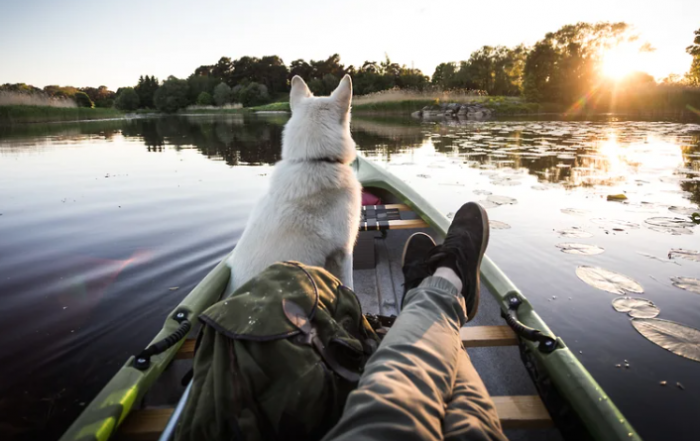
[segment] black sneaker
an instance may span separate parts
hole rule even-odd
[[[402,268],[404,276],[404,290],[401,307],[403,307],[403,300],[408,291],[418,286],[424,278],[431,276],[433,272],[428,265],[427,260],[429,254],[436,246],[434,240],[428,235],[421,232],[412,234],[405,244],[402,257]]]
[[[459,276],[463,284],[462,293],[465,299],[468,322],[477,314],[480,294],[480,264],[488,244],[489,236],[489,222],[487,213],[480,205],[474,202],[470,202],[465,204],[457,211],[449,228],[443,244],[436,247],[431,251],[428,260],[431,274],[437,267],[450,267]]]

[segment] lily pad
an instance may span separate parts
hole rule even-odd
[[[650,341],[675,354],[685,358],[700,362],[700,331],[675,322],[660,319],[650,318],[635,318],[631,320],[632,324],[639,333]]]
[[[554,245],[562,250],[561,251],[568,254],[583,255],[595,255],[603,253],[604,249],[600,247],[594,245],[575,243],[563,243]]]
[[[520,180],[507,177],[498,176],[494,176],[491,180],[491,184],[495,185],[504,186],[515,186],[523,184]]]
[[[627,312],[630,317],[637,318],[652,318],[657,316],[661,312],[655,304],[647,299],[631,297],[626,296],[617,298],[612,301],[613,308],[618,312]]]
[[[562,237],[575,238],[589,238],[593,236],[592,234],[583,230],[577,229],[566,229],[564,230],[560,230],[556,232]]]
[[[595,218],[590,220],[592,222],[596,224],[605,226],[611,228],[634,229],[638,229],[640,226],[636,223],[618,219]]]
[[[653,217],[645,220],[645,223],[649,225],[667,228],[691,228],[695,226],[695,224],[688,220],[680,218],[660,217]]]
[[[561,213],[579,216],[584,216],[591,213],[590,212],[590,211],[582,209],[570,208],[561,209]]]
[[[491,229],[510,229],[511,227],[510,225],[503,222],[491,220],[489,223]]]
[[[494,203],[498,205],[512,205],[517,203],[517,200],[515,198],[507,197],[508,196],[488,195],[487,200]]]
[[[688,228],[674,228],[670,227],[652,226],[647,227],[653,231],[665,233],[669,233],[673,235],[692,235],[693,231]]]
[[[688,207],[674,206],[672,206],[667,209],[672,212],[681,215],[692,216],[692,214],[699,211],[698,208]]]
[[[486,209],[499,207],[500,205],[496,203],[489,200],[481,200],[477,201],[477,203]]]
[[[595,288],[615,294],[620,295],[624,295],[630,293],[635,293],[640,294],[644,292],[643,287],[638,283],[632,279],[624,275],[601,268],[588,266],[579,266],[576,270],[576,275],[583,281]]]
[[[671,249],[668,254],[669,259],[674,259],[678,257],[688,260],[694,261],[696,262],[700,262],[700,252],[694,250],[678,249]]]
[[[479,195],[483,195],[488,196],[492,194],[492,192],[485,190],[479,189],[477,189],[473,191],[474,194]]]
[[[700,279],[693,278],[687,277],[673,277],[671,279],[674,286],[688,291],[700,294]]]
[[[607,196],[607,201],[623,201],[628,199],[626,195],[622,193],[618,194],[612,194]]]

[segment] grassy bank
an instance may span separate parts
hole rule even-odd
[[[421,109],[426,106],[430,106],[442,103],[450,103],[454,102],[468,104],[480,104],[493,110],[500,114],[526,114],[539,112],[541,107],[537,104],[524,102],[521,98],[513,97],[490,97],[459,95],[455,96],[448,94],[437,94],[433,96],[403,93],[396,93],[392,94],[380,94],[354,97],[352,110],[354,114],[399,114],[406,115]],[[289,102],[277,102],[266,105],[248,108],[245,110],[256,111],[290,111]]]
[[[49,122],[91,120],[120,117],[124,114],[116,109],[94,108],[67,108],[43,106],[10,105],[8,106],[0,106],[0,125],[7,125],[21,123],[36,123]]]

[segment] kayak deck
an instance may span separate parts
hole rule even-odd
[[[575,439],[589,438],[600,440],[637,440],[641,439],[600,387],[561,340],[556,337],[551,350],[539,350],[537,343],[517,338],[501,318],[501,311],[508,311],[515,303],[519,322],[551,337],[553,333],[527,300],[500,269],[486,256],[482,262],[482,288],[479,315],[461,331],[462,340],[476,369],[493,399],[508,438],[518,440],[559,440],[568,433]],[[162,353],[152,356],[150,366],[137,370],[134,357],[129,358],[122,368],[93,400],[63,436],[62,440],[94,439],[104,441],[112,437],[119,439],[158,439],[171,419],[176,404],[184,402],[182,378],[192,366],[194,342],[183,339]],[[370,270],[357,267],[354,273],[355,289],[365,312],[389,316],[397,314],[403,290],[400,260],[405,240],[415,231],[425,231],[439,242],[449,226],[449,220],[412,189],[392,175],[369,161],[359,157],[354,166],[360,181],[366,189],[382,198],[385,204],[393,204],[390,218],[383,213],[377,219],[365,222],[360,228],[367,242],[374,243],[369,255],[375,260]],[[166,318],[164,326],[151,343],[161,340],[173,333],[180,325],[176,318],[183,314],[195,324],[201,312],[220,298],[227,284],[230,272],[223,259]],[[551,411],[563,433],[555,429],[547,409]]]
[[[479,314],[470,324],[461,330],[461,337],[476,369],[479,373],[492,397],[508,438],[512,440],[560,440],[561,438],[519,358],[517,337],[509,327],[505,326],[499,316],[499,307],[486,288],[482,286],[482,297]],[[362,234],[374,236],[375,268],[355,269],[353,276],[356,293],[365,313],[388,316],[397,315],[403,291],[403,276],[401,268],[401,258],[404,244],[410,235],[418,231],[428,233],[439,242],[439,238],[431,228],[413,228],[416,223],[398,223],[400,228],[386,233],[368,232]],[[147,404],[142,409],[133,411],[120,429],[120,439],[156,440],[172,415],[175,402],[171,397],[180,395],[185,388],[181,384],[173,385],[173,381],[191,365],[183,362],[194,357],[195,339],[190,338],[180,348],[166,378],[156,383],[142,404]],[[417,216],[402,206],[402,220],[410,220]]]
[[[479,311],[475,318],[460,330],[462,339],[473,364],[493,399],[508,438],[512,440],[561,440],[561,435],[555,428],[520,358],[517,338],[500,316],[500,308],[486,286],[482,284]],[[401,262],[404,244],[409,237],[416,232],[423,232],[430,235],[439,244],[442,240],[432,228],[390,229],[384,238],[380,233],[359,233],[374,234],[375,268],[354,270],[354,289],[363,307],[363,312],[388,316],[397,315],[403,292],[403,277]],[[368,192],[381,194],[382,202],[394,206],[399,202],[389,193],[366,187]],[[401,213],[404,220],[418,217],[406,207]]]

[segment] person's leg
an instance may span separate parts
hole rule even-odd
[[[453,399],[457,376],[458,369],[464,369],[459,359],[465,356],[458,331],[467,320],[465,301],[475,309],[478,304],[479,284],[478,272],[480,262],[488,241],[488,219],[484,210],[476,204],[470,203],[462,207],[455,216],[444,244],[438,247],[426,234],[411,236],[404,252],[405,297],[402,312],[374,355],[370,359],[357,389],[349,396],[341,421],[326,435],[325,440],[362,439],[404,439],[443,440],[443,422],[449,402]],[[492,405],[484,404],[485,412],[498,423],[498,418]],[[481,384],[484,396],[488,401],[488,395]],[[428,264],[427,257],[432,258],[432,264]],[[489,433],[491,428],[486,428],[483,433]],[[433,273],[442,277],[428,276]]]
[[[459,329],[466,319],[463,299],[455,287],[445,279],[437,277],[428,277],[417,287],[407,293],[403,310],[375,353],[367,363],[357,389],[349,395],[341,421],[325,436],[327,440],[442,440],[442,422],[456,376],[457,361],[462,347],[459,337]]]
[[[445,441],[469,441],[491,440],[508,441],[503,433],[501,425],[493,403],[480,377],[474,368],[466,351],[462,350],[457,360],[456,380],[452,392],[452,397],[448,403],[443,422],[443,435]]]

